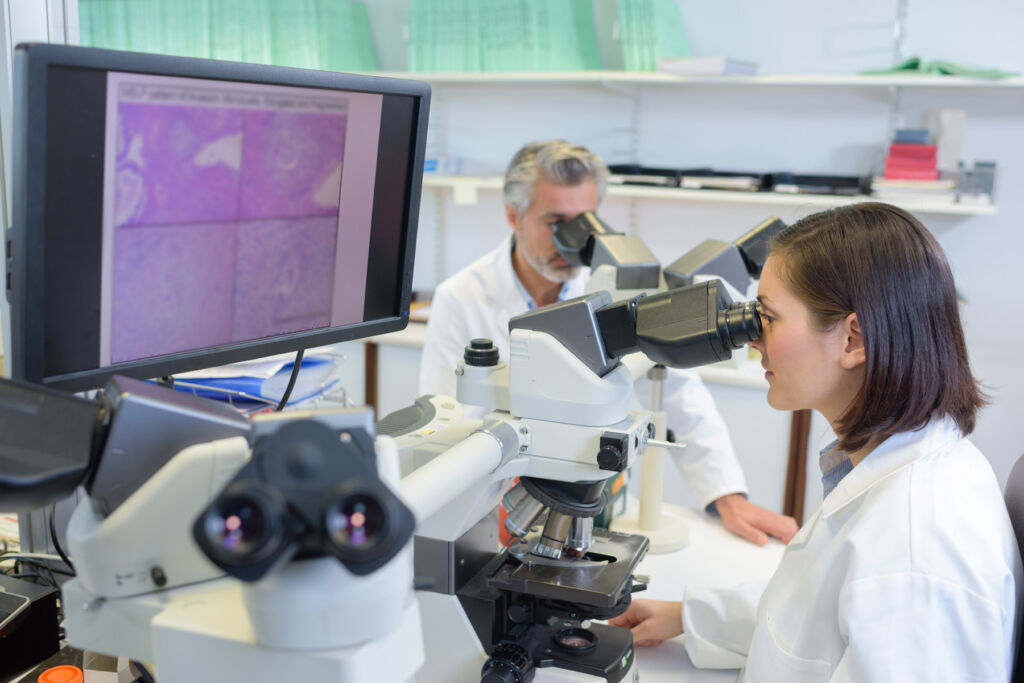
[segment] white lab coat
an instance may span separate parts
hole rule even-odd
[[[986,458],[946,419],[938,419],[919,431],[891,436],[855,467],[825,499],[788,545],[779,566],[759,599],[755,585],[735,590],[687,589],[683,604],[684,644],[694,664],[703,667],[745,667],[739,679],[751,682],[1008,681],[1012,665],[1022,563],[999,485]]]
[[[497,249],[485,255],[440,284],[435,291],[431,305],[420,370],[420,393],[456,396],[455,368],[471,338],[485,337],[493,341],[502,359],[509,359],[509,319],[528,311],[528,305],[517,285],[511,261],[512,235],[511,231]],[[674,430],[677,441],[688,444],[684,452],[671,452],[688,487],[703,509],[722,495],[747,492],[746,483],[726,428],[710,394],[695,371],[689,370],[670,370],[665,384],[663,403],[669,428]],[[567,283],[566,299],[583,295],[587,274],[583,273]],[[644,377],[637,380],[635,387],[641,406],[649,403],[650,382]]]

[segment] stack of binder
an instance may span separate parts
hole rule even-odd
[[[618,0],[618,23],[623,65],[627,71],[655,71],[659,57],[685,57],[691,54],[677,3],[673,0]]]
[[[80,43],[88,46],[339,71],[370,71],[378,69],[366,5],[348,0],[79,0]]]
[[[472,0],[409,0],[409,67],[411,71],[430,72],[572,71],[602,68],[595,32],[591,0],[563,0],[553,3],[546,0],[498,0],[482,3]]]

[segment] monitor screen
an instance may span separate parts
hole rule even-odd
[[[15,54],[14,222],[8,236],[8,296],[12,304],[12,376],[71,391],[101,386],[111,374],[149,378],[398,330],[407,322],[430,89],[426,84],[396,79],[64,46],[20,45]]]

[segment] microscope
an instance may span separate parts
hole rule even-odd
[[[340,681],[407,681],[423,660],[419,610],[412,594],[411,538],[415,519],[393,490],[398,484],[398,453],[392,439],[375,435],[371,410],[363,408],[263,414],[247,419],[229,405],[116,375],[94,400],[18,382],[0,379],[0,500],[16,509],[31,509],[64,498],[81,484],[87,493],[73,514],[66,533],[77,576],[62,585],[67,640],[74,647],[123,656],[152,665],[160,683],[291,680],[310,677]]]
[[[646,588],[636,571],[649,546],[646,537],[594,528],[593,519],[603,509],[606,480],[619,474],[650,446],[672,446],[655,440],[652,412],[630,410],[634,379],[656,363],[681,369],[726,360],[734,350],[761,336],[760,320],[754,302],[734,302],[721,280],[714,279],[669,289],[657,260],[634,238],[614,233],[590,213],[557,227],[569,261],[591,266],[606,288],[511,319],[510,359],[503,361],[489,340],[471,340],[458,367],[458,400],[430,395],[380,421],[377,431],[394,436],[402,453],[402,495],[418,519],[415,550],[417,582],[428,587],[417,592],[425,622],[426,660],[416,680],[511,682],[604,680],[611,683],[636,677],[632,639],[628,630],[599,623],[628,609],[632,593]],[[508,513],[505,526],[515,540],[499,550],[494,509],[499,499]],[[464,418],[459,403],[490,406],[494,410],[481,421]],[[752,231],[765,243],[782,222],[770,221]],[[749,268],[741,261],[746,277],[759,273],[764,257]],[[740,253],[735,243],[707,253]],[[671,273],[677,283],[686,273]]]

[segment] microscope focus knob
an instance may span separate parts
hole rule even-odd
[[[498,350],[490,339],[482,338],[471,339],[470,345],[464,348],[464,361],[466,365],[477,367],[490,367],[498,365],[499,359],[499,354]]]
[[[529,683],[534,679],[535,671],[532,659],[527,651],[520,646],[510,642],[497,645],[481,670],[481,683]]]
[[[601,470],[621,472],[626,467],[629,445],[627,436],[605,433],[600,440],[600,448],[597,455],[597,464]]]

